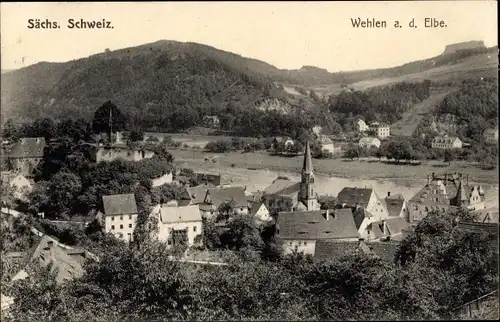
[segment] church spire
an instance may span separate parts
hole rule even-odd
[[[309,174],[313,173],[313,169],[311,157],[310,146],[309,141],[306,141],[306,145],[305,149],[303,165],[302,172],[308,174]]]

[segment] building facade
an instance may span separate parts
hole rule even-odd
[[[358,144],[361,148],[368,148],[373,147],[380,148],[381,143],[379,139],[375,137],[365,137],[361,138]]]
[[[137,221],[138,213],[136,202],[134,194],[122,194],[118,195],[113,195],[103,196],[103,212],[101,216],[101,222],[106,233],[111,233],[117,238],[122,240],[128,242],[133,240],[133,233],[135,229]]]
[[[196,245],[202,245],[202,218],[200,210],[197,205],[191,205],[180,207],[176,205],[158,205],[153,210],[152,214],[156,216],[158,220],[158,240],[166,242],[169,248],[179,245],[191,246]]]
[[[493,129],[489,129],[485,130],[484,134],[483,134],[485,142],[488,144],[498,144],[498,128],[491,128]]]
[[[463,142],[457,137],[451,136],[453,137],[445,136],[436,136],[432,141],[431,146],[432,148],[439,149],[458,149],[462,148],[463,144]]]
[[[154,152],[148,150],[135,148],[131,148],[125,145],[121,144],[115,144],[109,145],[99,146],[96,153],[96,162],[102,162],[100,161],[110,162],[117,159],[122,159],[128,161],[140,161],[144,159],[151,158],[154,156]]]
[[[377,136],[377,137],[382,139],[390,136],[390,126],[386,124],[381,124],[377,122],[373,122],[375,123],[370,124],[369,128],[369,132],[373,133],[373,135]]]
[[[10,169],[18,172],[23,175],[27,177],[31,177],[33,175],[33,171],[38,167],[39,163],[43,160],[45,147],[46,147],[46,141],[44,137],[36,137],[34,138],[21,138],[14,146],[9,156],[9,165]]]
[[[358,132],[366,132],[369,128],[369,127],[365,122],[364,120],[360,119],[356,121],[356,128]]]
[[[461,173],[451,173],[437,174],[433,173],[427,179],[427,184],[408,201],[408,210],[409,216],[408,221],[411,223],[418,221],[426,217],[429,212],[436,211],[445,212],[451,209],[467,209],[472,211],[476,211],[485,208],[484,199],[484,191],[482,187],[478,185],[473,185],[469,183],[469,178]]]

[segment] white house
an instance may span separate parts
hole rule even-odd
[[[320,136],[318,141],[321,146],[321,150],[324,151],[326,150],[327,151],[333,154],[335,151],[334,147],[334,143],[331,139],[326,136],[322,135],[323,136]]]
[[[31,181],[20,173],[11,171],[2,171],[1,176],[2,184],[9,185],[12,189],[14,198],[21,200],[26,201],[27,196],[33,189]]]
[[[497,144],[498,142],[498,128],[491,128],[486,130],[485,130],[483,134],[484,135],[484,139],[487,144]]]
[[[359,146],[362,148],[369,148],[373,146],[377,148],[379,148],[381,144],[380,140],[378,138],[374,137],[362,137],[359,142]]]
[[[201,237],[202,233],[202,218],[199,207],[196,205],[191,205],[180,207],[174,204],[170,205],[167,204],[154,207],[152,214],[158,218],[158,240],[162,241],[166,241],[168,246],[170,247],[181,244],[184,244],[188,246],[197,245],[201,245],[202,241]]]
[[[446,135],[444,136],[436,136],[433,140],[431,144],[432,148],[443,149],[458,149],[462,148],[463,144],[463,143],[458,137],[452,136],[450,137]]]
[[[360,132],[364,132],[368,130],[369,128],[369,127],[365,122],[364,120],[360,119],[359,118],[356,122],[356,127],[359,133]]]
[[[374,190],[369,188],[346,187],[340,191],[337,198],[337,203],[343,207],[363,208],[371,214],[373,215],[375,220],[380,220],[388,218],[389,214],[385,203],[382,199],[378,197]]]
[[[383,138],[382,139],[390,136],[390,126],[386,124],[381,124],[377,122],[375,122],[369,125],[369,131],[379,138]]]
[[[136,202],[134,194],[122,194],[118,195],[110,195],[102,197],[104,214],[99,213],[98,215],[102,224],[103,224],[105,232],[114,234],[114,236],[127,242],[133,240],[133,233],[136,225],[138,214]]]
[[[170,172],[168,174],[168,172],[161,176],[156,178],[154,178],[150,181],[152,181],[152,187],[157,187],[166,184],[172,183],[173,181],[173,173],[172,171]]]
[[[258,201],[260,202],[253,202],[253,203],[250,209],[250,215],[255,217],[257,219],[262,222],[267,222],[271,220],[272,220],[272,218],[267,207],[266,207],[265,203]]]

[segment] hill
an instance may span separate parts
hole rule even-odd
[[[294,108],[312,110],[330,95],[341,91],[348,86],[359,90],[396,83],[422,81],[426,79],[439,81],[453,79],[457,80],[496,75],[498,60],[495,48],[473,45],[453,45],[442,55],[392,68],[349,72],[331,73],[324,69],[312,66],[305,66],[297,70],[282,70],[264,62],[227,52],[205,45],[162,40],[154,43],[102,53],[64,63],[43,62],[2,74],[2,120],[12,117],[19,121],[27,121],[43,117],[57,118],[69,115],[88,119],[104,101],[111,100],[133,119],[150,118],[146,125],[152,128],[171,122],[170,117],[174,110],[196,110],[198,115],[214,114],[229,109],[246,110],[256,108],[263,110],[271,109],[291,113]]]

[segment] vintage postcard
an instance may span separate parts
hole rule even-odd
[[[499,191],[498,136],[498,28],[497,1],[469,1],[215,2],[1,2],[1,259],[1,321],[25,321],[320,320],[388,320],[499,319],[498,296]]]

